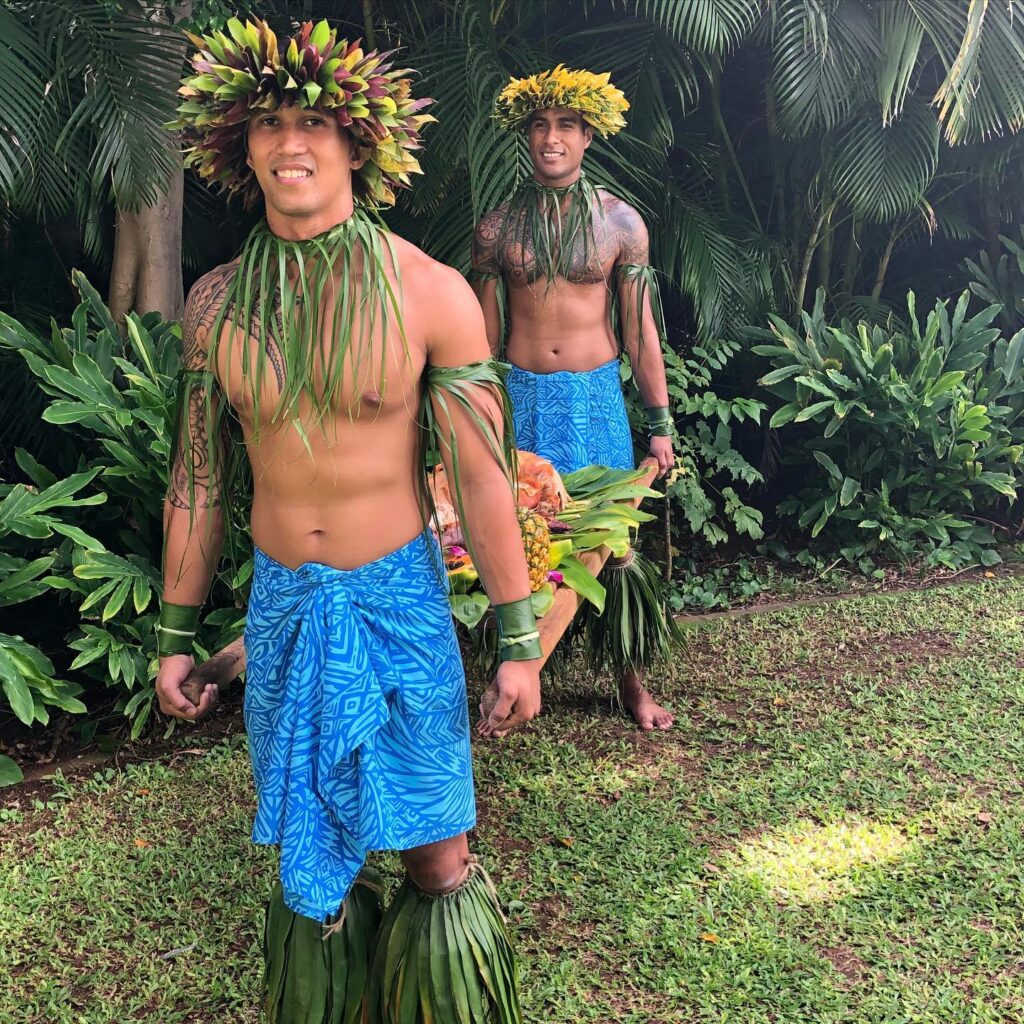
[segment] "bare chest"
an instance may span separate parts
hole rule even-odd
[[[507,226],[497,247],[497,259],[507,282],[513,286],[530,286],[547,276],[549,266],[557,267],[559,276],[570,283],[586,285],[606,284],[610,278],[618,250],[618,239],[599,214],[595,215],[592,232],[568,231],[565,222],[547,224],[543,237],[538,237],[525,216],[520,214]]]
[[[261,427],[298,418],[300,422],[333,419],[353,421],[375,419],[389,412],[416,410],[421,381],[425,367],[425,352],[395,322],[357,323],[351,329],[341,328],[329,316],[316,332],[306,331],[285,339],[270,325],[251,324],[249,330],[225,327],[216,356],[214,371],[231,406],[242,420]]]

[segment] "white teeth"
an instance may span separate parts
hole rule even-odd
[[[310,172],[306,170],[301,170],[284,169],[276,171],[277,177],[292,179],[310,176]]]

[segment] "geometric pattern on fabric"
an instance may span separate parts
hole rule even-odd
[[[338,912],[370,849],[407,849],[459,835],[474,826],[476,818],[465,680],[436,542],[425,532],[389,555],[356,569],[342,570],[311,561],[292,571],[257,549],[245,631],[247,664],[244,712],[257,799],[253,841],[280,846],[280,877],[286,905],[295,912],[321,921]]]
[[[634,469],[632,438],[622,391],[618,358],[591,370],[583,372],[561,371],[539,375],[512,365],[505,382],[512,403],[516,444],[519,449],[535,453],[551,462],[559,473],[570,473],[590,464],[619,469]]]

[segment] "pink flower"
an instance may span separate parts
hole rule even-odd
[[[448,555],[451,557],[460,557],[464,556],[468,553],[466,549],[457,545],[453,545],[448,548]]]
[[[547,578],[549,582],[560,584],[564,582],[564,575],[560,572],[553,570],[548,572]]]

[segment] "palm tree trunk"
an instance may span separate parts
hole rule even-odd
[[[179,159],[178,166],[170,175],[161,194],[154,203],[133,210],[119,207],[116,214],[114,254],[111,276],[109,303],[112,315],[119,323],[131,309],[143,313],[157,310],[164,319],[180,319],[184,305],[182,266],[182,220],[184,181]],[[153,32],[178,40],[178,35],[170,36],[169,27],[191,14],[191,0],[186,0],[172,8],[169,21],[164,19],[150,2],[142,4],[154,25]],[[177,151],[177,145],[168,134],[168,147]],[[184,37],[179,38],[183,56],[187,45]]]
[[[839,293],[847,299],[853,295],[860,264],[861,252],[859,241],[863,224],[861,215],[854,214],[850,227],[850,232],[845,255]]]
[[[830,219],[824,226],[823,236],[819,245],[818,256],[818,286],[828,291],[830,284],[833,245],[835,232]]]
[[[880,297],[884,283],[888,267],[894,248],[897,238],[899,229],[895,226],[891,233],[885,249],[880,259],[873,288],[871,293],[872,299],[877,301]]]
[[[374,23],[373,0],[362,0],[362,6],[364,25],[364,35],[367,48],[371,50],[376,49],[376,45]]]
[[[804,253],[794,304],[794,316],[799,317],[803,309],[805,295],[813,258],[818,245],[823,225],[830,219],[834,204],[823,208],[815,222]]]

